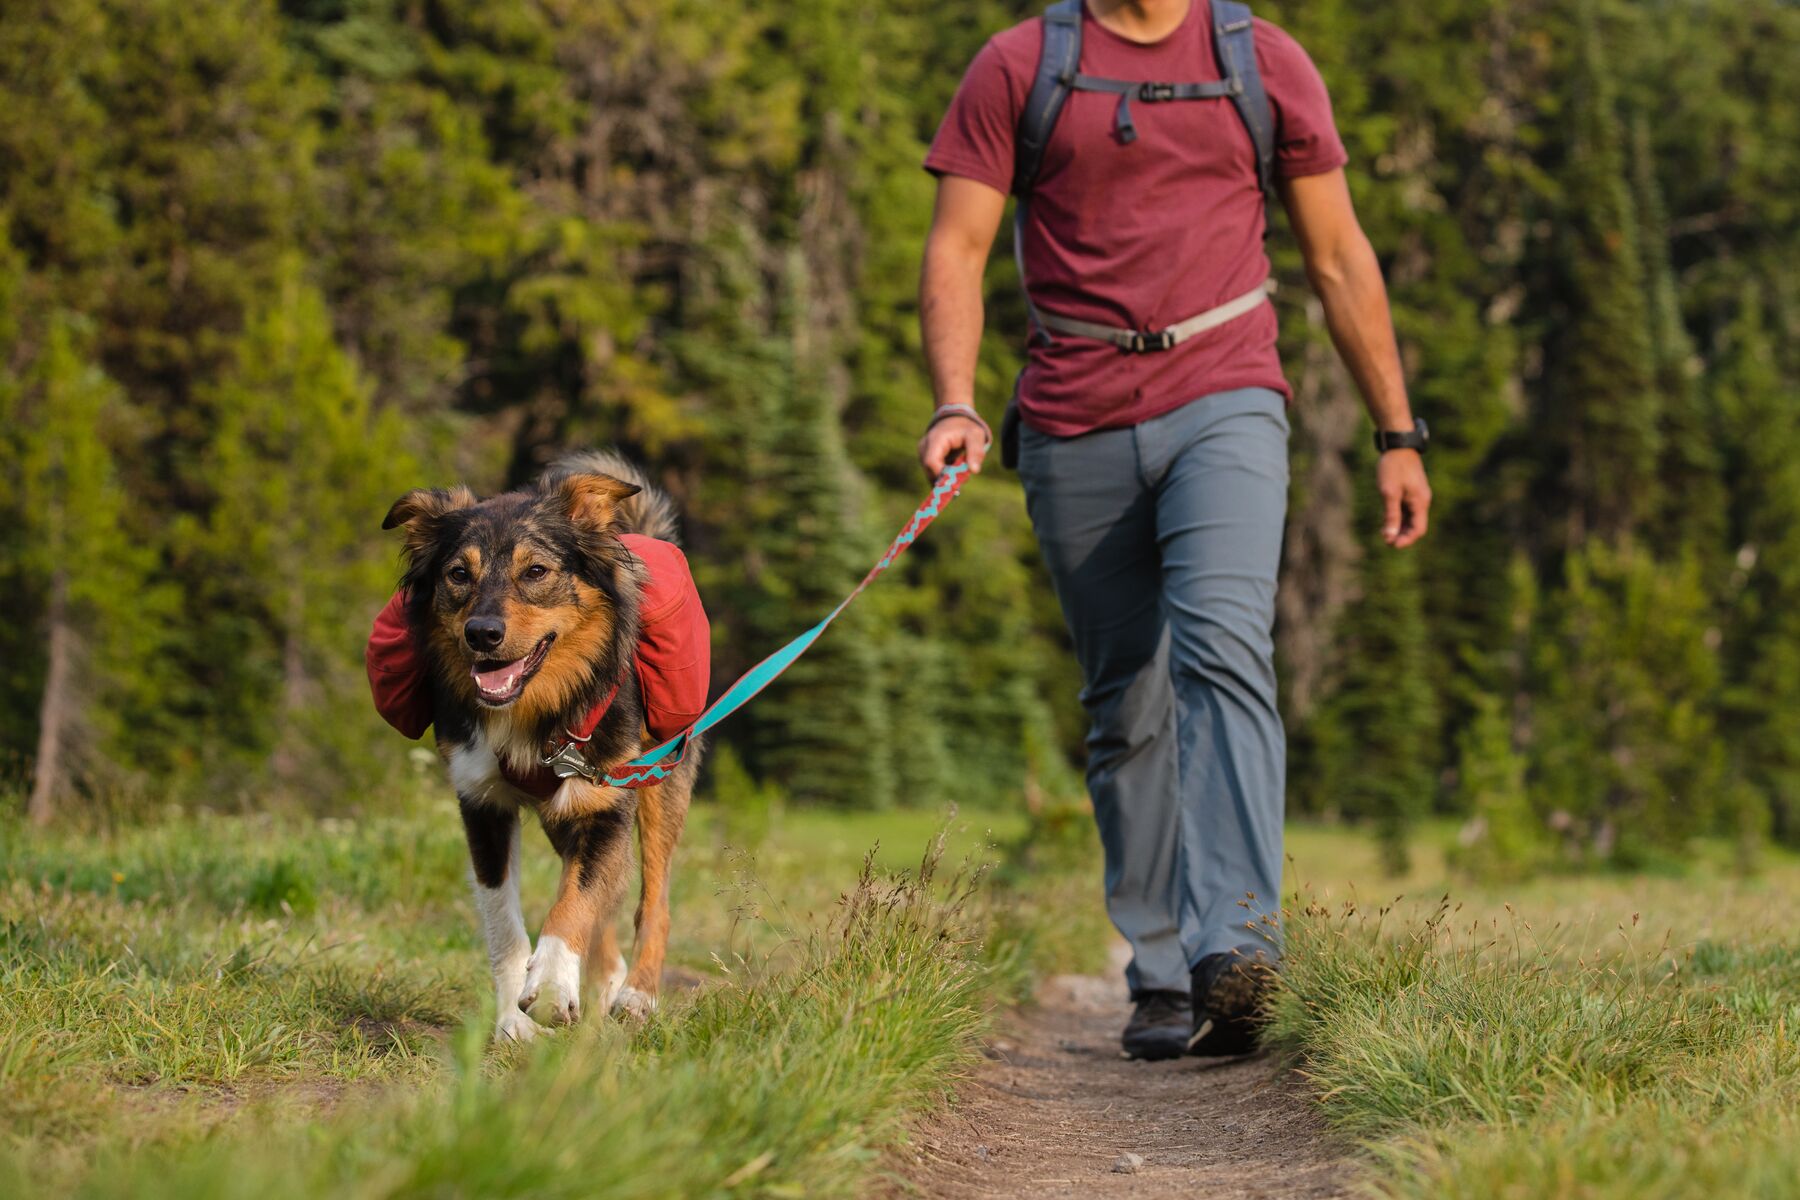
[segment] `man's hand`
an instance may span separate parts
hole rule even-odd
[[[927,475],[933,482],[941,475],[946,465],[955,460],[959,451],[973,473],[979,473],[989,447],[989,435],[987,429],[977,421],[964,417],[948,417],[929,428],[919,443],[919,457]]]
[[[1384,507],[1382,536],[1385,542],[1396,549],[1405,549],[1419,541],[1427,532],[1431,493],[1422,457],[1415,449],[1392,449],[1381,454],[1378,465],[1378,484]]]

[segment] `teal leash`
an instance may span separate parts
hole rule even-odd
[[[741,708],[800,658],[840,614],[879,576],[884,573],[957,496],[971,469],[960,461],[947,467],[933,485],[932,491],[855,589],[828,615],[745,673],[708,706],[690,727],[655,748],[604,773],[597,772],[580,755],[578,746],[568,745],[542,760],[560,779],[581,775],[614,787],[635,788],[651,786],[668,777],[680,763],[691,741]]]

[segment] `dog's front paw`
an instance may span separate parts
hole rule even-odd
[[[612,1012],[617,1015],[639,1021],[645,1020],[654,1012],[657,1002],[655,997],[639,989],[627,986],[622,988],[614,999],[612,1005]]]
[[[549,1020],[556,1024],[572,1024],[580,1017],[580,959],[558,936],[543,936],[527,963],[525,979],[518,1002],[520,1014],[529,1012],[542,994],[549,1006]]]
[[[498,1015],[494,1037],[495,1044],[518,1043],[527,1043],[543,1031],[534,1020],[523,1011],[503,1008]]]

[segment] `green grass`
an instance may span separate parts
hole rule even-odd
[[[1441,854],[1428,852],[1413,876],[1390,891],[1358,897],[1344,880],[1377,878],[1354,847],[1319,831],[1302,831],[1293,841],[1303,880],[1310,864],[1329,865],[1288,920],[1289,964],[1274,1031],[1317,1086],[1329,1119],[1376,1150],[1379,1192],[1400,1197],[1561,1197],[1794,1196],[1800,1184],[1800,862],[1775,856],[1758,876],[1740,880],[1703,865],[1686,876],[1547,878],[1503,889],[1444,881]]]
[[[1081,811],[952,818],[943,850],[929,855],[944,814],[794,812],[746,816],[699,809],[678,864],[672,967],[686,983],[643,1028],[596,1020],[527,1048],[489,1049],[490,1001],[454,806],[431,794],[357,821],[172,812],[147,823],[43,834],[0,825],[0,1194],[283,1196],[317,1195],[852,1195],[869,1186],[883,1151],[957,1084],[991,1012],[1043,970],[1100,970],[1106,945],[1091,824]],[[1408,879],[1384,879],[1371,843],[1353,831],[1300,826],[1289,835],[1303,900],[1287,918],[1290,956],[1275,1034],[1313,1082],[1334,1125],[1372,1150],[1371,1187],[1395,1197],[1793,1196],[1800,1155],[1800,861],[1772,855],[1753,878],[1728,874],[1729,848],[1709,850],[1688,874],[1559,876],[1499,887],[1456,881],[1444,866],[1451,830],[1433,829]],[[526,856],[526,907],[540,912],[554,887],[554,857],[531,835]]]
[[[716,810],[698,809],[677,869],[671,965],[689,986],[666,995],[664,1011],[640,1029],[596,1020],[528,1049],[490,1050],[491,998],[467,889],[461,826],[452,804],[433,798],[395,803],[396,815],[352,821],[181,813],[101,831],[0,828],[0,1194],[413,1195],[853,1194],[914,1115],[946,1094],[973,1050],[990,1009],[1015,995],[1032,969],[1081,963],[1097,939],[1097,890],[1087,872],[1034,871],[972,886],[1025,830],[1023,818],[788,812],[740,829]],[[527,911],[542,911],[555,884],[555,857],[532,834],[524,861]]]

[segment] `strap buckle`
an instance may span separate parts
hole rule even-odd
[[[1128,353],[1139,354],[1167,351],[1173,349],[1177,343],[1173,330],[1166,329],[1158,331],[1139,330],[1131,333],[1129,344],[1123,347]]]
[[[1141,84],[1138,90],[1138,98],[1145,102],[1164,102],[1174,100],[1176,84],[1171,83],[1146,82]]]

